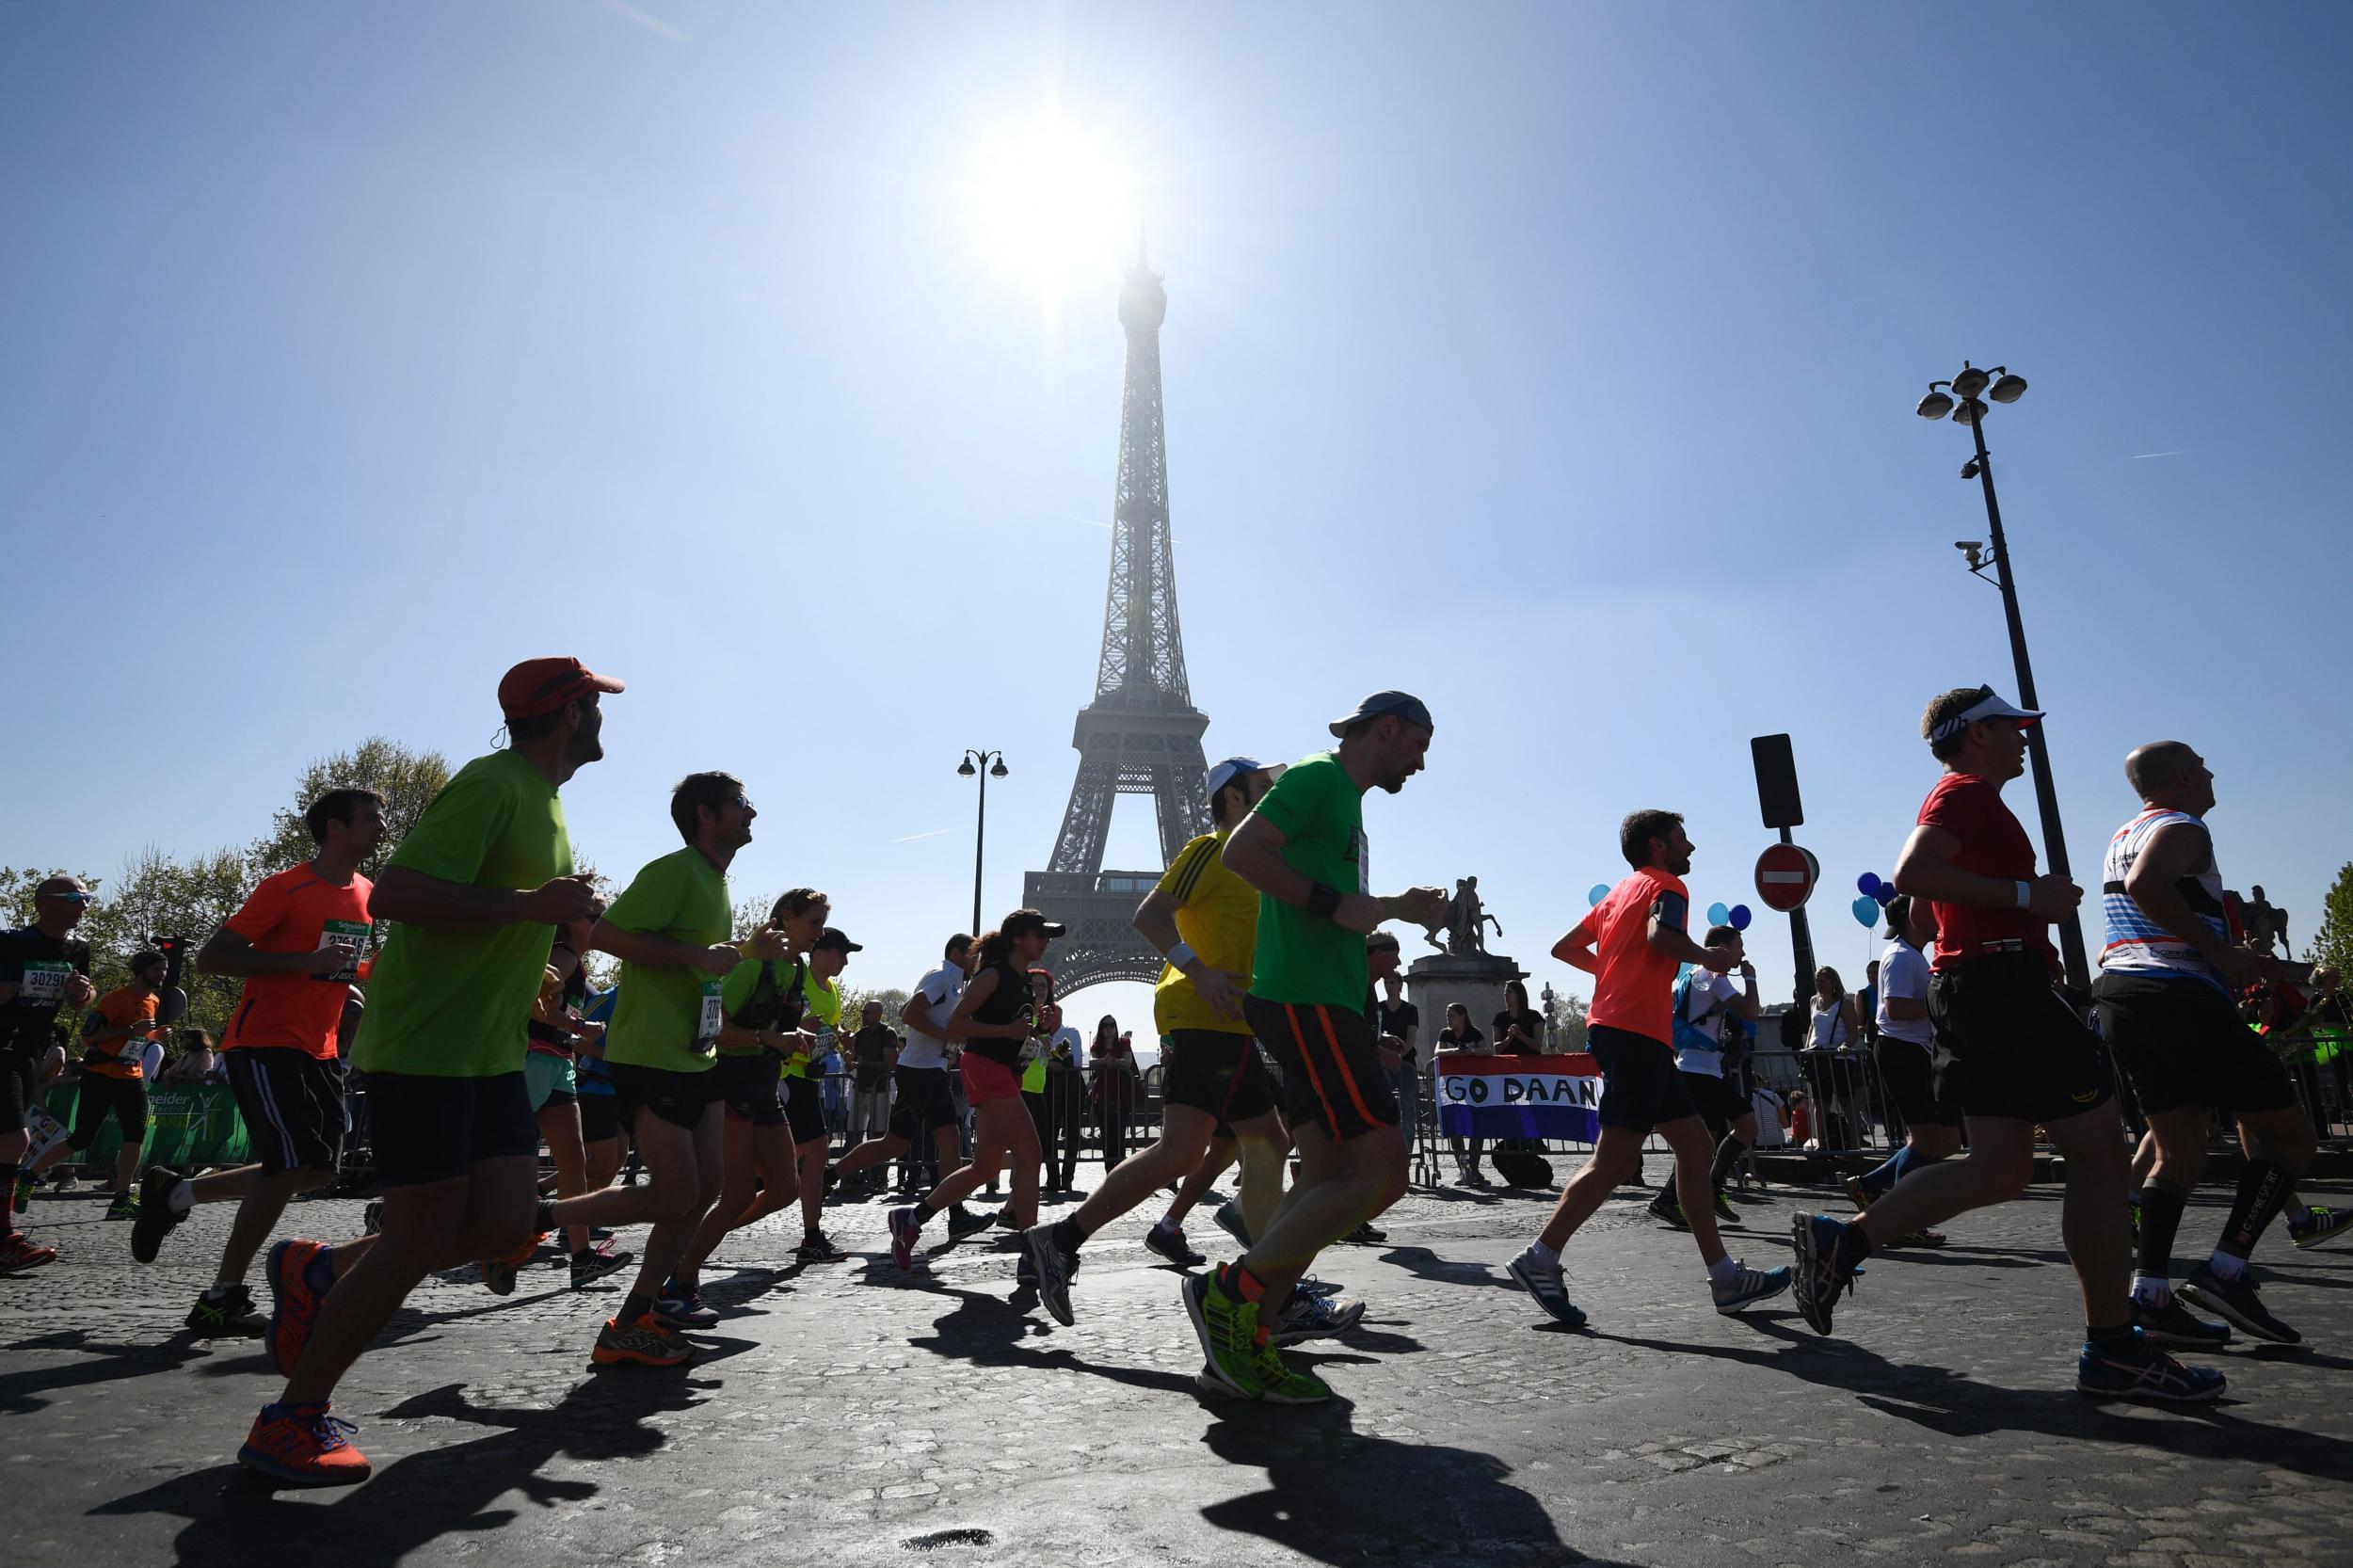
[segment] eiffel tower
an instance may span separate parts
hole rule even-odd
[[[1151,982],[1162,961],[1130,925],[1134,909],[1160,876],[1160,871],[1104,871],[1101,863],[1115,799],[1120,793],[1151,794],[1156,804],[1163,869],[1188,841],[1211,826],[1201,790],[1207,763],[1200,740],[1209,721],[1192,705],[1179,632],[1170,535],[1159,338],[1167,305],[1160,276],[1149,271],[1140,247],[1137,267],[1127,278],[1117,309],[1128,343],[1109,584],[1096,687],[1093,700],[1078,713],[1073,743],[1081,760],[1048,869],[1026,874],[1025,902],[1070,928],[1049,957],[1059,995],[1110,981]]]

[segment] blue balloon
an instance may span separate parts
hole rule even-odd
[[[1894,884],[1883,882],[1877,895],[1877,902],[1883,908],[1891,904],[1899,894],[1897,889]]]
[[[1595,906],[1605,899],[1610,890],[1610,885],[1598,883],[1589,888],[1589,906]]]
[[[1867,930],[1878,922],[1881,908],[1876,899],[1868,896],[1861,896],[1853,901],[1850,909],[1858,922]]]
[[[1710,905],[1705,914],[1710,926],[1726,924],[1729,918],[1729,907],[1721,901]]]
[[[1727,922],[1737,930],[1745,931],[1753,920],[1753,913],[1747,905],[1739,904],[1733,907],[1729,912]]]
[[[1876,898],[1881,887],[1881,880],[1876,873],[1867,872],[1859,876],[1857,880],[1858,891],[1866,897]]]

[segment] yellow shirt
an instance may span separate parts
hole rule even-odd
[[[1246,989],[1252,968],[1259,905],[1258,892],[1224,865],[1222,856],[1228,831],[1222,830],[1191,840],[1155,888],[1179,902],[1175,920],[1180,936],[1207,965],[1241,976],[1239,988]],[[1165,966],[1155,988],[1155,1024],[1162,1035],[1180,1030],[1202,1030],[1248,1035],[1250,1030],[1243,1020],[1218,1016],[1202,1000],[1191,981],[1176,968]]]

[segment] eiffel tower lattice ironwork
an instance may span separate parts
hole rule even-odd
[[[1162,961],[1129,923],[1136,906],[1158,880],[1160,871],[1104,871],[1102,861],[1115,799],[1121,793],[1150,794],[1156,805],[1163,868],[1189,840],[1210,829],[1202,786],[1207,762],[1200,740],[1209,721],[1192,704],[1180,637],[1171,546],[1159,336],[1166,309],[1166,292],[1141,254],[1121,293],[1118,314],[1128,339],[1110,577],[1095,698],[1078,714],[1073,744],[1080,762],[1048,869],[1025,877],[1025,903],[1069,926],[1048,958],[1063,995],[1102,981],[1153,981]]]

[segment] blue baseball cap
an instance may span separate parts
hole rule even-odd
[[[1376,693],[1364,698],[1351,714],[1332,722],[1327,728],[1334,737],[1342,737],[1349,728],[1359,723],[1393,713],[1408,723],[1434,731],[1434,725],[1428,709],[1418,698],[1401,691],[1390,690]]]

